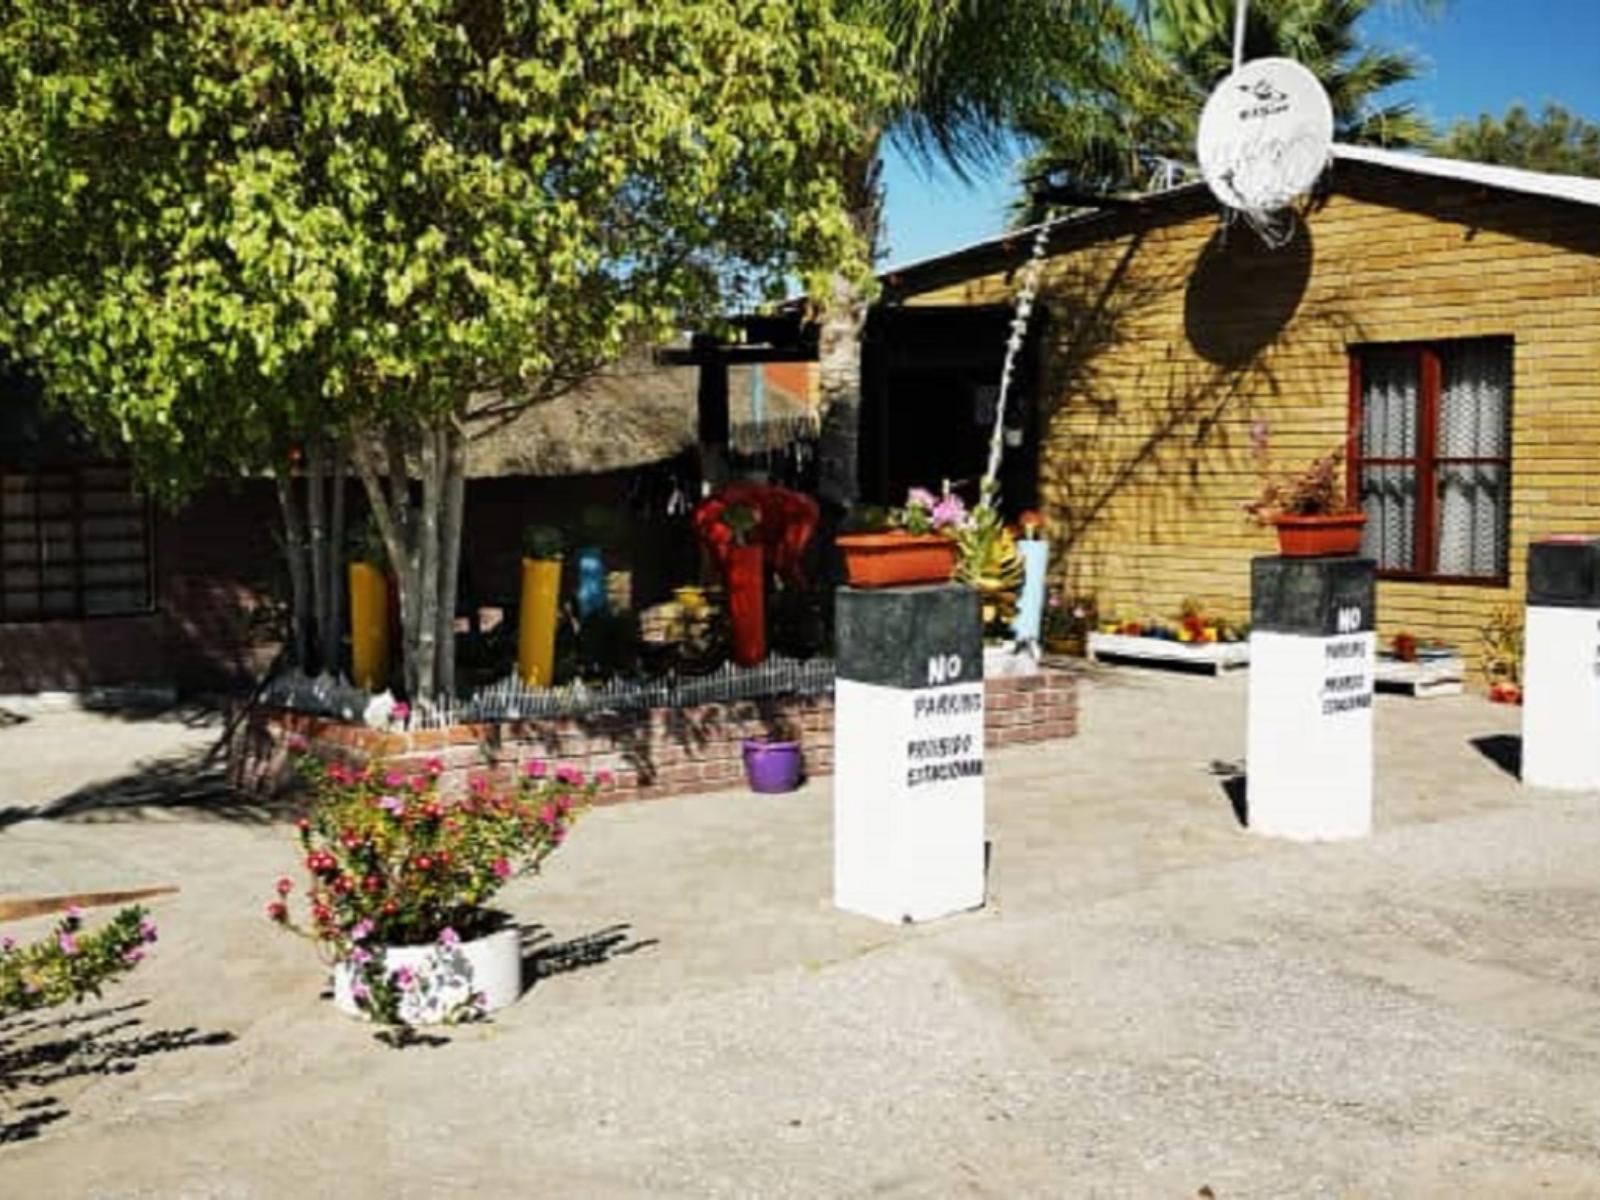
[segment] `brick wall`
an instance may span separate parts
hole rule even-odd
[[[485,725],[462,725],[440,730],[389,733],[279,710],[258,712],[241,728],[229,750],[229,774],[234,786],[257,795],[282,791],[291,781],[286,752],[287,737],[298,732],[319,756],[354,763],[381,761],[412,771],[437,755],[444,763],[443,785],[447,791],[463,792],[471,775],[485,773],[506,781],[529,759],[614,771],[618,785],[606,795],[608,800],[645,799],[744,787],[741,740],[781,732],[799,739],[808,775],[829,775],[833,767],[833,701],[829,695],[809,698],[788,697],[616,715]],[[1071,669],[1048,666],[1037,675],[991,679],[985,685],[986,742],[989,749],[1073,737],[1077,728],[1077,679]]]
[[[1248,617],[1249,559],[1275,550],[1273,535],[1242,520],[1241,506],[1257,489],[1250,430],[1259,421],[1270,428],[1274,459],[1294,467],[1344,444],[1349,430],[1349,348],[1360,344],[1507,336],[1513,339],[1510,560],[1507,583],[1379,582],[1379,633],[1386,639],[1403,630],[1452,641],[1476,663],[1480,630],[1496,604],[1521,604],[1528,541],[1551,532],[1600,532],[1600,336],[1600,222],[1592,208],[1339,162],[1293,243],[1270,252],[1242,225],[1220,236],[1217,207],[1204,193],[1069,229],[1052,239],[1043,292],[1041,500],[1056,549],[1056,578],[1097,596],[1102,616],[1174,616],[1188,596],[1224,618]],[[1008,301],[1016,281],[1009,265],[981,261],[909,284],[908,305],[982,305]],[[1017,239],[1010,260],[1027,254],[1026,239]]]

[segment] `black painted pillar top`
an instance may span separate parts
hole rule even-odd
[[[1553,537],[1533,542],[1529,547],[1527,603],[1534,606],[1600,609],[1600,537]]]
[[[1375,563],[1372,559],[1352,556],[1308,557],[1262,556],[1252,560],[1252,631],[1284,633],[1318,637],[1370,632],[1375,629]]]
[[[984,675],[980,612],[976,592],[960,584],[863,589],[840,586],[836,592],[836,675],[841,679],[900,688],[918,688],[981,681]]]

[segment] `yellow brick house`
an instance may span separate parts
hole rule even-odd
[[[1242,517],[1259,479],[1253,441],[1265,434],[1275,464],[1291,468],[1338,447],[1348,454],[1348,487],[1367,512],[1366,549],[1380,564],[1380,634],[1408,633],[1450,641],[1474,661],[1481,629],[1495,606],[1520,601],[1528,541],[1549,534],[1600,530],[1600,181],[1340,145],[1287,246],[1269,250],[1244,223],[1228,224],[1202,184],[1058,219],[1050,231],[1024,447],[1011,453],[1036,456],[1033,490],[1057,544],[1055,578],[1097,597],[1102,614],[1171,615],[1189,597],[1221,616],[1247,617],[1250,557],[1274,551],[1273,537]],[[886,274],[884,307],[903,310],[993,309],[1010,301],[1032,234],[1021,231]],[[895,394],[891,406],[915,406],[915,395]]]

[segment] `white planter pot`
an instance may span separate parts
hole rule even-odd
[[[474,993],[481,994],[480,1013],[493,1012],[516,1001],[522,993],[522,955],[520,931],[514,924],[476,940],[459,942],[454,948],[439,945],[372,948],[388,973],[408,967],[418,979],[418,985],[402,996],[399,1014],[408,1024],[438,1024],[469,1003]],[[336,1007],[351,1016],[365,1016],[352,994],[357,972],[347,961],[333,967],[333,996]]]

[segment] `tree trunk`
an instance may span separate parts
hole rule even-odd
[[[437,651],[438,663],[438,689],[447,700],[454,697],[456,688],[455,617],[457,611],[464,512],[466,453],[465,433],[457,417],[447,418],[442,435],[444,483],[440,577],[440,619]]]
[[[336,675],[342,668],[342,646],[344,623],[344,573],[346,530],[346,496],[348,472],[348,448],[342,436],[334,450],[332,476],[332,511],[327,553],[328,603],[328,622],[324,627],[324,667]]]
[[[421,454],[422,500],[416,528],[416,578],[419,583],[417,613],[414,635],[416,651],[416,701],[433,701],[437,689],[436,656],[439,614],[439,516],[442,502],[440,438],[437,428],[429,428],[423,433]]]
[[[320,435],[308,440],[306,456],[306,497],[312,610],[314,615],[312,636],[308,639],[319,670],[327,670],[327,646],[329,638],[327,598],[328,588],[326,551],[327,547],[325,471],[327,466],[326,443]]]
[[[296,664],[304,670],[307,663],[307,629],[310,617],[309,590],[306,575],[305,538],[291,474],[275,473],[275,482],[284,524],[284,548],[290,574],[292,609],[292,638]]]
[[[835,278],[819,322],[819,381],[822,409],[822,426],[819,444],[819,495],[837,511],[849,508],[859,497],[859,435],[861,412],[861,342],[870,300],[863,287],[840,275]],[[858,159],[847,165],[853,224],[866,245],[872,261],[876,262],[881,228],[882,195],[876,137]]]
[[[403,477],[397,484],[393,473],[406,469],[403,446],[397,449],[399,433],[391,428],[381,439],[387,460],[387,475],[380,475],[376,456],[379,439],[368,431],[358,428],[351,431],[351,459],[362,482],[373,518],[388,554],[398,594],[402,628],[402,647],[408,694],[415,696],[412,630],[416,605],[416,586],[410,546],[410,530],[412,525]]]

